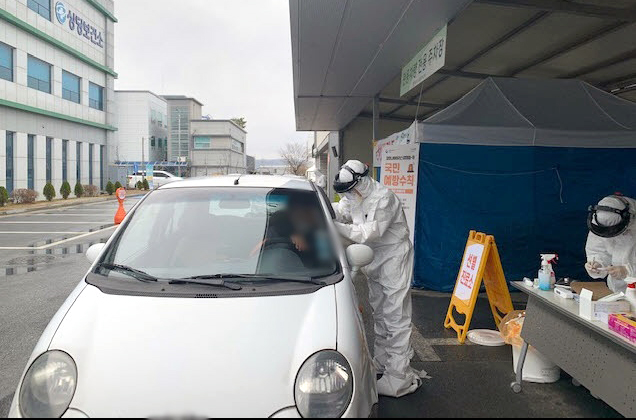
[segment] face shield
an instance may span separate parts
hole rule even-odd
[[[612,238],[623,234],[629,226],[631,221],[631,210],[628,201],[622,197],[618,196],[612,196],[601,200],[598,205],[589,207],[588,212],[588,221],[587,219],[588,229],[595,235],[604,238]]]
[[[365,165],[363,173],[358,173],[345,163],[342,167],[339,173],[336,175],[333,186],[335,191],[339,194],[343,194],[351,191],[360,181],[362,179],[367,176],[369,172],[369,168]]]

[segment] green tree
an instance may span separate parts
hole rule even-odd
[[[71,188],[69,183],[68,181],[64,181],[60,189],[60,193],[65,200],[67,199],[71,192]]]
[[[247,122],[245,118],[243,117],[239,117],[241,118],[233,118],[230,120],[239,126],[244,129],[246,129]]]
[[[84,189],[81,183],[78,181],[75,186],[74,191],[74,193],[77,198],[81,198],[84,194]]]
[[[147,179],[144,178],[143,183],[143,189],[145,190],[149,190],[150,186],[149,188],[149,184],[147,180]]]
[[[109,180],[106,186],[106,192],[110,195],[112,195],[114,193],[115,189],[115,187],[113,183]]]
[[[48,201],[52,201],[52,199],[56,196],[56,192],[54,187],[51,183],[47,183],[44,188],[43,193],[43,194],[47,200]]]
[[[118,181],[116,181],[115,186],[114,184],[115,190],[116,190],[122,187],[122,184]]]
[[[8,192],[6,188],[2,186],[0,186],[0,205],[1,207],[5,206],[9,199],[9,195]]]

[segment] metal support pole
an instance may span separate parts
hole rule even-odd
[[[378,132],[379,116],[380,112],[379,107],[379,97],[377,94],[373,99],[373,112],[372,127],[373,127],[372,131],[373,141],[379,140],[378,139]]]

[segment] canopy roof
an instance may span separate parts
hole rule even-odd
[[[636,0],[357,0],[289,0],[290,7],[296,124],[298,130],[342,130],[356,117],[372,118],[374,97],[378,96],[377,110],[380,119],[407,122],[428,117],[453,103],[490,76],[529,78],[581,79],[603,90],[636,102]],[[449,23],[445,66],[404,96],[400,94],[400,71],[445,23]]]
[[[456,102],[418,125],[417,140],[421,142],[487,145],[495,145],[587,147],[636,148],[636,104],[596,88],[582,81],[558,79],[523,79],[494,77],[487,79]]]

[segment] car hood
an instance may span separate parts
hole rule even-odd
[[[219,417],[240,416],[257,417],[270,416],[282,408],[294,405],[293,387],[296,375],[303,362],[316,351],[336,348],[336,303],[334,286],[325,287],[311,294],[285,296],[208,299],[167,298],[109,295],[92,286],[87,286],[63,320],[49,347],[65,351],[75,359],[78,372],[77,389],[71,405],[92,417],[121,417],[186,416]]]

